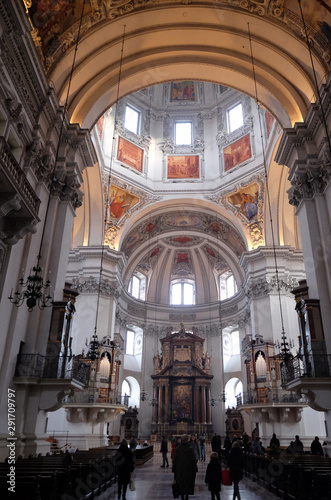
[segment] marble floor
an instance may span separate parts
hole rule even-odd
[[[171,471],[171,461],[169,458],[169,468],[160,468],[162,461],[161,453],[155,449],[153,458],[141,466],[137,466],[134,472],[135,491],[127,491],[127,500],[169,500],[173,499],[171,486],[173,481],[173,474]],[[275,496],[271,494],[263,488],[244,478],[240,483],[240,488],[241,500],[276,500]],[[189,496],[189,500],[211,500],[211,495],[206,486],[204,480],[207,463],[199,462],[195,486],[195,495]],[[110,500],[117,499],[117,484],[109,489],[97,498],[100,500]],[[221,496],[221,500],[232,500],[233,496],[233,486],[222,486]]]

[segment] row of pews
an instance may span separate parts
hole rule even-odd
[[[15,494],[7,488],[11,486],[10,479],[14,478],[11,474],[10,463],[0,463],[0,483],[1,499],[11,499],[15,498],[27,500],[74,500],[79,498],[84,500],[93,499],[116,482],[116,465],[113,460],[115,452],[104,449],[93,449],[86,451],[77,451],[72,457],[66,453],[17,459],[15,464]]]
[[[25,458],[18,458],[15,462],[14,466],[6,461],[0,464],[0,484],[1,500],[10,500],[14,498],[28,500],[74,500],[79,499],[86,500],[93,499],[117,482],[117,473],[115,457],[118,446],[85,450],[78,450],[72,455],[65,453]],[[134,452],[135,465],[141,465],[153,457],[153,446],[137,446]],[[9,489],[11,485],[11,478],[15,486],[14,491]],[[16,468],[13,476],[11,467]]]
[[[256,455],[251,453],[245,453],[244,476],[250,479],[264,487],[278,497],[287,500],[331,500],[331,458],[306,454],[289,455],[284,453],[279,456]]]

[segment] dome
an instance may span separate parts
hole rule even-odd
[[[273,149],[280,132],[277,122],[267,110],[257,107],[253,99],[240,92],[215,83],[192,81],[176,81],[145,88],[122,99],[99,118],[93,130],[93,137],[98,156],[102,179],[106,220],[104,242],[124,254],[126,261],[123,275],[124,285],[136,298],[162,304],[173,304],[172,285],[187,283],[193,285],[193,303],[202,304],[222,299],[221,282],[232,276],[234,290],[241,289],[245,275],[239,264],[240,257],[246,251],[265,243],[263,198],[265,189],[265,154]],[[186,136],[179,135],[186,129]],[[229,297],[225,290],[223,298]],[[104,217],[100,209],[99,217]],[[133,276],[137,284],[132,284]]]

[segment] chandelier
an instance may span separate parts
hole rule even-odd
[[[87,358],[91,360],[92,361],[96,360],[98,358],[99,352],[100,343],[96,334],[96,330],[90,341],[88,353],[87,351]]]
[[[37,304],[40,310],[50,306],[54,303],[50,294],[50,289],[51,283],[48,278],[45,283],[41,275],[42,269],[39,264],[41,256],[40,253],[37,258],[37,265],[32,268],[32,273],[27,278],[25,282],[22,276],[19,281],[19,285],[21,289],[16,291],[13,297],[13,290],[8,298],[16,307],[20,307],[26,299],[26,304],[30,313]]]

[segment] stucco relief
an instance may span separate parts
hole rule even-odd
[[[91,276],[88,278],[81,277],[77,278],[73,278],[72,283],[73,288],[77,290],[81,294],[85,293],[89,293],[93,294],[98,293],[101,295],[113,298],[119,298],[121,290],[117,282],[111,282],[107,280],[99,282],[100,281]]]
[[[258,279],[254,282],[250,281],[247,285],[245,289],[245,293],[248,299],[253,299],[261,297],[266,296],[273,292],[273,293],[278,292],[278,286],[281,293],[286,294],[291,293],[291,291],[298,283],[297,278],[287,275],[277,281],[276,276],[266,277]]]

